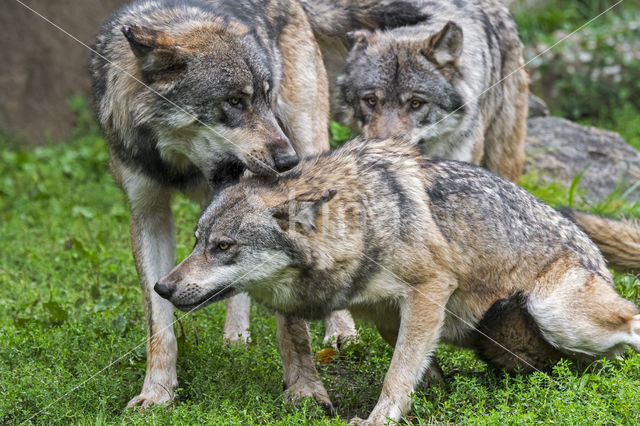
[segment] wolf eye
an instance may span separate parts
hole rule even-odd
[[[232,97],[228,99],[228,101],[229,103],[234,106],[238,106],[239,105],[241,100],[240,99],[239,97]]]
[[[377,103],[377,98],[374,96],[369,96],[365,98],[366,103],[371,107],[375,107]]]
[[[228,242],[220,242],[219,244],[218,242],[217,248],[222,251],[225,251],[229,249],[230,245]]]
[[[423,105],[423,102],[419,100],[415,99],[413,99],[412,101],[411,99],[410,105],[411,109],[413,109],[415,110],[419,108]]]

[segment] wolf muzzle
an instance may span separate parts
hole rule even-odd
[[[154,291],[159,294],[162,298],[168,299],[172,296],[176,289],[176,285],[172,283],[162,282],[160,281],[156,283],[154,287]]]

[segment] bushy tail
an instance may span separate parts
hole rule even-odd
[[[608,219],[594,214],[590,214],[567,208],[562,208],[561,212],[581,227],[598,247],[607,261],[609,267],[619,272],[628,273],[640,273],[640,223],[632,220],[618,220]]]
[[[418,6],[419,2],[403,0],[301,0],[301,3],[307,14],[313,30],[316,35],[334,37],[344,37],[347,32],[359,29],[389,29],[409,25],[413,25],[428,19],[428,14],[422,12]]]

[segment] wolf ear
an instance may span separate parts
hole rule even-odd
[[[347,39],[351,42],[353,46],[359,49],[365,49],[369,44],[369,39],[374,33],[368,30],[364,29],[352,31],[346,33]]]
[[[428,41],[427,47],[423,50],[423,54],[429,59],[440,66],[453,65],[457,64],[458,58],[462,52],[463,42],[463,33],[461,28],[450,20],[441,31],[431,37]]]
[[[299,195],[293,199],[284,202],[269,209],[272,215],[278,222],[282,229],[286,231],[291,227],[299,224],[307,234],[316,229],[315,222],[317,214],[321,207],[332,199],[336,194],[338,190],[332,189],[321,192],[310,192]]]
[[[134,26],[125,25],[120,29],[128,41],[131,49],[135,56],[141,60],[143,71],[149,72],[167,70],[183,63],[182,53],[174,40],[168,35],[160,31],[154,30],[146,27],[133,25]]]

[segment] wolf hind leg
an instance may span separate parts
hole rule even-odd
[[[566,261],[560,260],[548,267],[546,273],[538,279],[536,290],[528,297],[527,309],[535,320],[544,338],[562,352],[578,359],[590,359],[600,356],[614,357],[624,351],[627,345],[631,345],[636,351],[640,351],[640,318],[635,304],[617,294],[610,279],[605,278],[601,274],[584,269],[576,262],[568,266]]]
[[[474,349],[478,357],[493,366],[511,371],[527,373],[546,369],[548,362],[556,361],[563,357],[561,353],[543,338],[534,320],[526,309],[527,295],[518,293],[506,298],[497,300],[486,312],[477,327],[475,338],[470,346]]]

